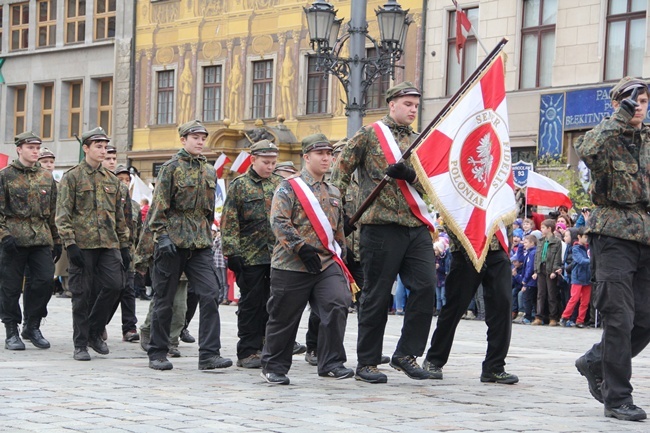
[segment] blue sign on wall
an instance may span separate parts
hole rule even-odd
[[[540,109],[540,119],[538,137],[538,157],[543,158],[545,157],[558,158],[562,155],[563,125],[564,113],[564,105],[565,97],[564,93],[559,93],[555,94],[547,94],[541,96]]]
[[[613,110],[609,96],[610,87],[602,87],[604,88],[586,89],[566,92],[566,98],[564,124],[564,130],[570,130],[592,128],[600,123],[606,117],[611,115]]]
[[[522,160],[512,164],[513,178],[515,186],[522,188],[526,186],[527,182],[528,172],[533,170],[533,164]]]

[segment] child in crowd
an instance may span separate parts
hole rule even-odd
[[[524,236],[531,234],[531,232],[535,229],[535,225],[534,221],[530,218],[525,218],[522,223],[522,227]]]
[[[523,244],[525,253],[522,267],[523,269],[521,282],[522,286],[524,311],[524,317],[521,322],[524,324],[530,324],[533,320],[533,313],[537,298],[537,281],[532,278],[534,271],[534,267],[536,252],[537,239],[534,235],[530,234],[524,237]]]
[[[532,278],[537,280],[537,315],[532,325],[542,325],[543,323],[546,305],[548,302],[548,308],[549,326],[558,326],[558,322],[560,318],[560,308],[558,296],[557,277],[562,273],[562,266],[561,241],[554,236],[555,226],[555,220],[547,219],[541,222],[540,230],[543,236],[540,240],[537,247],[535,259],[535,272]]]
[[[579,328],[583,328],[587,311],[588,310],[591,296],[591,285],[590,278],[591,274],[590,261],[590,253],[588,243],[588,236],[585,232],[585,227],[580,227],[577,232],[577,240],[572,247],[571,293],[570,299],[563,313],[560,324],[569,327],[575,324],[569,320],[573,313],[577,303],[579,302],[579,312],[575,325]]]
[[[436,309],[433,316],[437,316],[442,308],[446,304],[445,289],[445,280],[449,269],[450,257],[445,239],[441,238],[436,242],[434,244],[434,250],[436,258],[436,263],[437,283],[435,291],[436,295]]]

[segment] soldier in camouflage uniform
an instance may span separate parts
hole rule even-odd
[[[183,148],[162,166],[157,178],[150,213],[149,229],[153,232],[155,244],[153,273],[152,277],[155,303],[151,327],[151,339],[148,351],[150,369],[168,370],[174,367],[166,358],[169,349],[172,308],[180,276],[184,272],[199,298],[200,308],[198,369],[202,370],[231,367],[233,361],[220,356],[220,320],[218,308],[218,277],[212,261],[212,240],[210,227],[214,219],[216,176],[215,168],[208,163],[202,151],[209,133],[202,124],[195,120],[181,125],[178,129]]]
[[[647,83],[639,79],[624,77],[610,92],[614,113],[575,143],[575,151],[591,171],[590,195],[595,206],[588,221],[592,258],[593,300],[603,319],[602,339],[576,361],[576,368],[587,378],[592,396],[604,404],[604,416],[627,420],[646,419],[646,412],[633,404],[631,377],[631,358],[639,354],[650,341],[650,207],[650,128],[642,123],[647,114],[649,93]]]
[[[451,229],[445,227],[450,239],[451,265],[446,281],[446,304],[442,307],[423,366],[430,374],[431,379],[443,379],[442,367],[447,363],[452,346],[456,329],[469,304],[476,293],[478,288],[482,283],[485,300],[485,321],[488,327],[487,336],[487,351],[482,366],[481,382],[492,382],[502,384],[514,384],[519,381],[516,375],[505,372],[504,367],[510,344],[512,321],[511,313],[512,299],[512,278],[510,258],[495,235],[491,238],[487,255],[482,269],[478,273],[463,246]],[[509,227],[508,236],[511,242],[513,228]]]
[[[378,370],[377,366],[381,361],[383,340],[388,311],[391,301],[391,288],[398,274],[410,292],[401,336],[391,360],[392,367],[405,372],[411,379],[426,379],[430,375],[417,364],[416,357],[421,356],[425,349],[433,315],[435,286],[435,259],[430,233],[427,226],[415,216],[396,182],[391,181],[382,189],[377,198],[360,218],[360,253],[365,279],[359,305],[357,352],[358,360],[356,379],[372,383],[387,383],[387,376]],[[385,175],[408,182],[422,194],[423,190],[409,162],[388,165],[386,158],[373,127],[362,127],[344,148],[333,169],[332,182],[346,196],[354,170],[358,171],[359,197],[368,197]],[[388,89],[386,98],[390,113],[381,120],[389,128],[401,152],[405,151],[416,137],[410,125],[416,118],[421,93],[408,81]]]
[[[109,354],[108,347],[101,337],[110,314],[123,286],[123,270],[128,269],[131,260],[129,250],[129,231],[125,218],[120,183],[114,174],[102,167],[102,162],[106,156],[106,149],[110,140],[102,127],[82,133],[82,148],[86,156],[80,163],[65,173],[60,183],[57,207],[56,224],[67,251],[69,260],[69,283],[72,296],[74,359],[81,361],[90,361],[87,345],[100,354]]]
[[[122,327],[123,341],[132,342],[137,342],[140,337],[136,329],[137,320],[136,313],[136,304],[134,286],[135,267],[133,261],[126,273],[125,280],[125,285],[115,306],[109,319],[109,323],[119,306],[121,306],[122,320]],[[136,201],[131,199],[129,191],[130,179],[130,170],[124,165],[118,165],[112,167],[111,171],[117,176],[121,183],[122,193],[125,198],[124,203],[124,208],[125,216],[130,233],[130,249],[131,257],[134,256],[136,244],[142,229],[142,221],[140,217],[140,206]],[[105,168],[111,169],[105,165],[110,156],[117,155],[111,151],[103,164]]]
[[[38,348],[49,348],[50,344],[43,336],[40,330],[41,319],[47,316],[47,305],[52,295],[52,282],[54,271],[54,262],[59,259],[62,251],[61,243],[55,223],[55,215],[57,196],[57,187],[51,173],[37,164],[42,140],[31,132],[26,132],[14,137],[18,158],[8,166],[0,171],[0,235],[2,250],[0,267],[3,274],[0,283],[0,317],[6,328],[5,348],[9,350],[24,350],[25,346],[18,333],[18,325],[22,320],[19,301],[23,285],[23,278],[26,266],[30,267],[31,287],[24,294],[24,309],[25,321],[22,332],[22,337],[29,340]]]
[[[241,294],[238,303],[237,321],[238,325],[237,366],[245,368],[261,368],[259,353],[262,349],[268,315],[266,305],[269,297],[271,253],[275,240],[269,221],[273,193],[283,177],[273,174],[279,151],[278,146],[268,140],[262,140],[251,146],[251,164],[246,173],[236,178],[231,182],[222,213],[221,222],[223,253],[228,259],[228,267],[235,273]]]
[[[289,379],[286,375],[290,369],[293,346],[301,317],[308,301],[320,320],[318,351],[318,372],[320,376],[341,379],[353,377],[354,371],[343,366],[346,358],[343,342],[351,294],[341,266],[334,261],[333,254],[321,241],[289,179],[282,181],[273,198],[271,213],[271,225],[276,238],[271,265],[271,294],[268,304],[269,318],[266,330],[266,339],[262,355],[262,377],[271,384],[289,384]],[[314,134],[302,140],[304,167],[299,176],[293,177],[301,180],[313,194],[329,224],[320,228],[332,231],[331,235],[341,248],[344,260],[345,245],[341,199],[339,190],[323,179],[331,163],[332,147],[328,139],[322,134]]]

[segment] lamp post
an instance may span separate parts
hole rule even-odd
[[[308,8],[304,8],[310,35],[310,43],[317,56],[317,68],[325,74],[332,74],[341,82],[346,94],[347,137],[351,137],[361,128],[366,109],[366,98],[368,89],[380,76],[389,75],[394,78],[395,68],[402,67],[396,64],[402,56],[408,27],[413,21],[407,16],[409,10],[403,10],[396,0],[387,0],[386,4],[375,11],[377,16],[380,33],[380,42],[368,35],[368,23],[366,19],[367,0],[351,0],[351,18],[344,33],[339,37],[339,32],[343,19],[337,19],[333,5],[323,0],[317,0]],[[366,40],[372,41],[378,57],[366,58]],[[342,48],[348,42],[349,57],[341,57]]]

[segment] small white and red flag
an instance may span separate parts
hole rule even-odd
[[[420,144],[412,155],[413,163],[419,178],[436,209],[464,247],[477,270],[481,269],[489,248],[490,239],[496,235],[503,248],[508,251],[506,226],[512,222],[517,214],[511,158],[503,54],[499,53],[468,83],[467,87],[434,127],[424,132]]]
[[[219,157],[217,159],[215,163],[215,167],[218,178],[222,178],[224,168],[227,163],[231,162],[231,160],[223,153],[221,153]]]
[[[465,14],[457,3],[456,3],[456,49],[457,59],[459,64],[461,63],[460,56],[460,52],[463,48],[472,27],[471,23],[466,14]]]
[[[565,206],[568,208],[572,208],[572,202],[569,196],[569,191],[559,183],[552,179],[532,171],[528,171],[526,195],[527,193],[526,203],[530,205],[534,205],[552,207]]]
[[[8,155],[1,153],[0,154],[0,169],[1,169],[7,166],[9,157]]]
[[[241,174],[245,173],[248,168],[251,164],[251,158],[249,153],[245,151],[241,151],[240,153],[232,164],[230,170]]]

